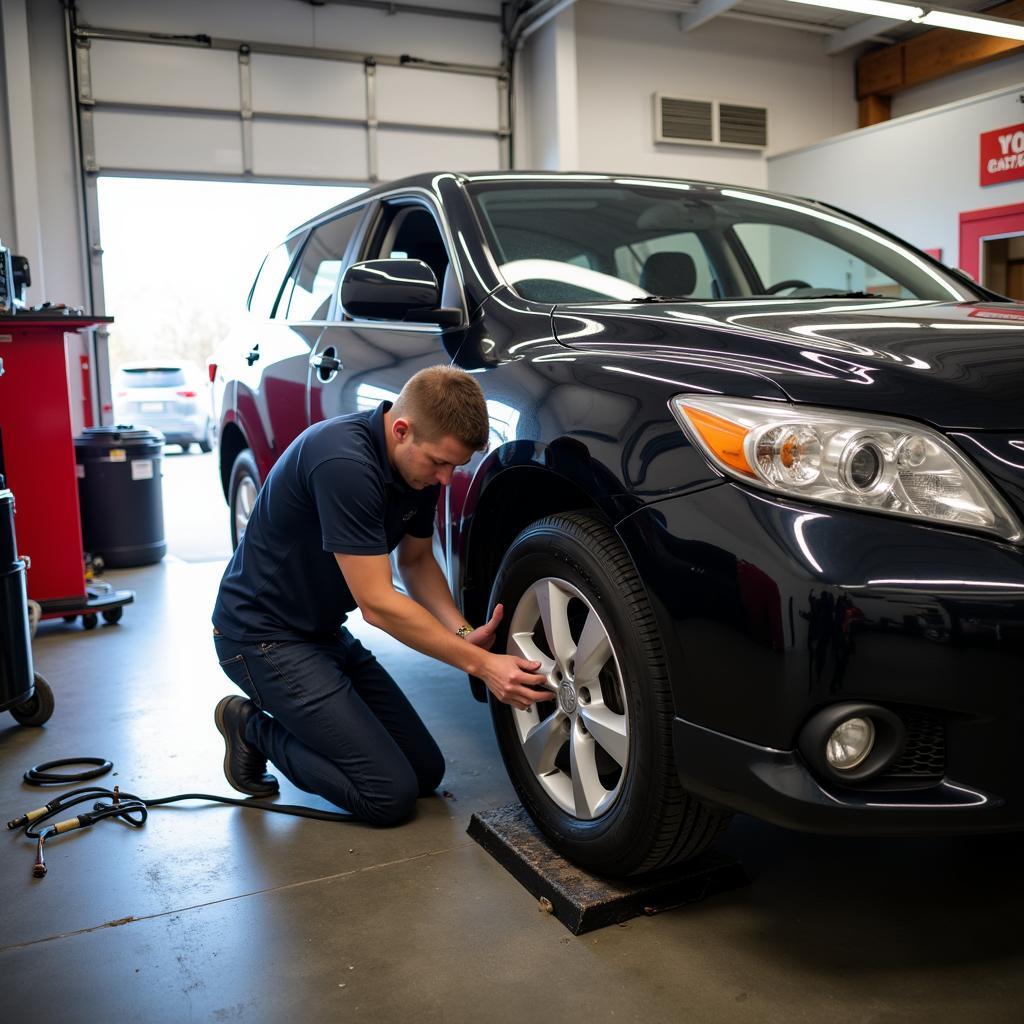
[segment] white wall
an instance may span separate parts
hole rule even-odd
[[[19,48],[17,63],[7,62],[0,83],[13,86],[3,92],[0,150],[0,238],[11,248],[29,257],[33,281],[27,297],[32,304],[45,300],[88,306],[88,298],[74,156],[71,107],[65,54],[63,13],[59,4],[27,3],[23,0],[2,0],[2,19],[6,26],[5,39]]]
[[[762,187],[766,181],[765,156],[759,152],[654,143],[652,95],[657,92],[684,97],[718,99],[768,108],[769,152],[792,149],[857,127],[853,54],[826,57],[820,35],[719,18],[687,34],[679,31],[677,15],[583,0],[576,8],[579,108],[580,169],[696,178]]]
[[[576,8],[569,8],[540,28],[527,41],[517,57],[515,69],[516,105],[515,117],[514,166],[519,169],[572,170],[579,166],[578,108],[579,103],[575,20]]]
[[[72,106],[64,42],[65,32],[63,12],[59,4],[28,2],[33,115],[35,126],[36,165],[40,203],[39,213],[45,274],[44,288],[33,286],[33,301],[48,300],[89,307],[78,183],[74,147]]]
[[[12,172],[10,140],[10,130],[7,112],[6,91],[7,71],[4,59],[4,48],[0,44],[0,240],[6,244],[14,240],[15,234],[14,207],[13,197],[9,184],[12,179]],[[3,13],[0,7],[0,40],[2,40],[3,24]]]
[[[944,262],[955,266],[959,261],[959,214],[974,209],[1024,203],[1024,179],[981,188],[979,181],[979,134],[1024,121],[1024,109],[1018,100],[1018,89],[1009,89],[894,120],[807,148],[773,157],[768,162],[768,184],[771,189],[826,200],[874,222],[921,248],[942,248]]]

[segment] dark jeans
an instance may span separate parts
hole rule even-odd
[[[237,642],[216,634],[215,643],[219,662],[226,675],[265,713],[250,718],[245,739],[263,753],[298,788],[321,796],[374,825],[394,825],[411,816],[417,797],[431,793],[440,784],[445,766],[441,751],[397,684],[364,646],[342,627],[335,639],[321,641]]]

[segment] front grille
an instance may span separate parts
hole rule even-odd
[[[946,752],[945,729],[942,720],[930,712],[914,710],[902,710],[897,712],[906,724],[906,740],[904,749],[900,756],[887,770],[876,777],[877,781],[893,782],[904,779],[917,784],[931,780],[937,782],[946,774]]]

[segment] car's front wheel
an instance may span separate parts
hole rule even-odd
[[[250,449],[243,449],[236,457],[233,464],[229,481],[228,495],[231,520],[230,524],[232,548],[236,548],[246,527],[259,490],[259,476],[255,460]]]
[[[672,745],[673,702],[654,613],[629,557],[609,526],[592,516],[572,512],[542,519],[521,532],[505,554],[492,589],[491,608],[500,601],[505,608],[496,648],[537,661],[556,697],[521,712],[491,698],[492,717],[504,761],[522,803],[559,852],[594,873],[621,876],[653,870],[697,855],[717,836],[729,818],[709,808],[681,787],[676,773]]]

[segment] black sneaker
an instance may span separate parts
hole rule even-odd
[[[279,786],[275,776],[266,772],[267,758],[244,738],[246,725],[250,717],[259,713],[257,708],[250,700],[233,694],[223,698],[215,708],[215,723],[225,742],[224,774],[230,785],[237,791],[254,796],[270,796],[278,792]]]

